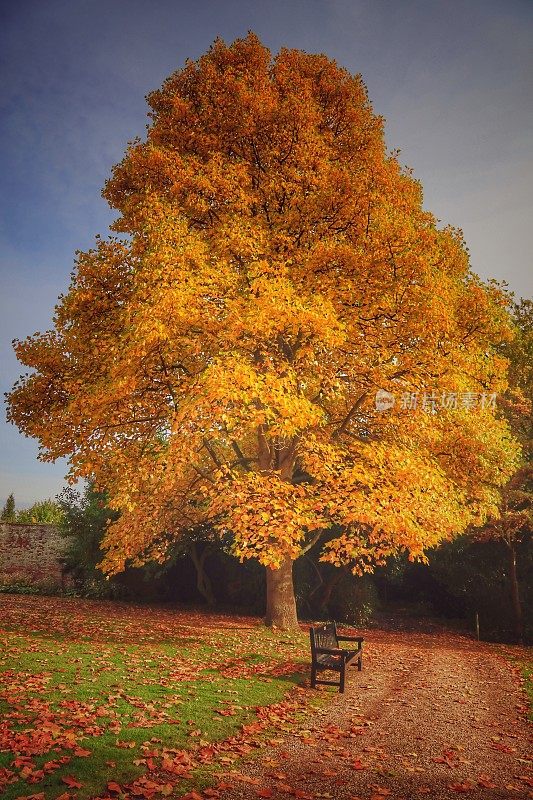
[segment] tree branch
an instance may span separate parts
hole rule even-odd
[[[366,398],[369,392],[365,390],[355,402],[348,413],[343,420],[339,428],[333,434],[334,439],[339,437],[342,433],[344,433],[349,424],[357,410],[359,409]]]
[[[213,447],[209,442],[205,436],[202,441],[205,448],[211,457],[218,469],[222,469],[222,463],[216,454]]]
[[[308,544],[303,547],[300,554],[304,555],[317,543],[322,535],[323,531],[320,531],[314,535]]]

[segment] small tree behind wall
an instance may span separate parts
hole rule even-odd
[[[14,522],[16,514],[15,511],[15,500],[14,495],[12,492],[8,497],[5,503],[0,517],[1,521],[6,522]]]

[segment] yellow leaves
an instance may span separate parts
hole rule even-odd
[[[218,525],[220,529],[231,531],[234,540],[233,551],[238,558],[256,558],[265,566],[278,567],[286,557],[297,558],[300,553],[306,531],[322,527],[326,521],[316,509],[316,499],[310,487],[294,485],[282,480],[280,476],[275,474],[247,473],[242,476],[236,477],[220,491],[219,486],[214,490],[209,509],[210,516],[214,519],[222,518]]]
[[[231,353],[213,361],[206,369],[197,384],[197,393],[192,402],[184,405],[179,415],[179,419],[187,419],[190,423],[208,418],[221,420],[228,429],[242,436],[245,431],[254,431],[261,425],[267,425],[270,435],[289,439],[305,428],[319,425],[323,417],[322,409],[308,400],[298,385],[297,375],[287,367],[281,376],[275,369],[265,369],[262,363],[255,365],[251,359],[237,353]]]
[[[278,336],[287,344],[285,354],[291,360],[299,355],[294,343],[311,342],[319,349],[339,346],[344,340],[343,325],[338,319],[334,306],[330,301],[315,292],[311,294],[303,291],[289,278],[279,274],[283,267],[273,271],[268,263],[252,262],[251,269],[259,273],[250,281],[249,290],[228,303],[227,333],[230,339],[236,340],[242,336],[248,337],[255,342],[275,342]]]

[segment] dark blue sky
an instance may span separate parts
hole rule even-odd
[[[284,45],[327,54],[351,71],[362,73],[376,112],[385,116],[388,146],[401,149],[401,160],[412,167],[425,188],[425,205],[443,221],[463,228],[471,252],[473,269],[485,277],[504,278],[519,295],[531,296],[533,271],[531,262],[533,87],[533,0],[270,0],[264,3],[253,0],[3,0],[0,5],[0,176],[0,268],[3,280],[0,325],[1,390],[9,389],[21,370],[11,352],[10,339],[48,328],[56,298],[67,287],[75,250],[90,248],[96,233],[105,233],[112,216],[99,193],[113,163],[121,159],[127,141],[144,132],[147,119],[144,96],[188,58],[196,59],[219,34],[229,42],[253,29],[274,52]],[[20,506],[56,494],[61,487],[65,464],[43,465],[36,460],[37,447],[1,420],[0,425],[0,504],[12,490]]]

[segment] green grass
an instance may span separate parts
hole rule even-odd
[[[191,786],[159,769],[166,748],[173,758],[178,750],[194,755],[198,749],[222,742],[239,733],[244,725],[258,723],[257,708],[280,702],[299,682],[308,657],[304,635],[287,636],[268,631],[253,620],[66,599],[2,595],[0,641],[0,714],[4,725],[0,729],[0,792],[6,800],[43,792],[46,800],[52,800],[67,791],[82,800],[104,794],[109,780],[124,786],[143,775],[160,783],[172,783],[174,793],[181,794],[183,786]],[[197,766],[194,780],[204,786],[217,760],[215,755],[210,764]],[[62,779],[72,775],[83,786],[69,788]],[[39,780],[24,779],[24,770],[29,767]],[[234,757],[222,754],[222,764]],[[117,742],[129,742],[129,747],[119,747]],[[2,787],[10,772],[13,780]],[[231,715],[218,713],[231,708]],[[38,774],[46,766],[47,774]]]
[[[533,722],[533,661],[531,658],[531,648],[517,647],[512,649],[508,648],[502,648],[501,652],[512,664],[516,672],[521,677],[527,701],[527,708],[524,709],[527,713],[528,720]]]
[[[529,704],[528,719],[533,722],[533,666],[530,661],[529,663],[522,663],[521,669],[524,680],[524,685],[528,698]]]

